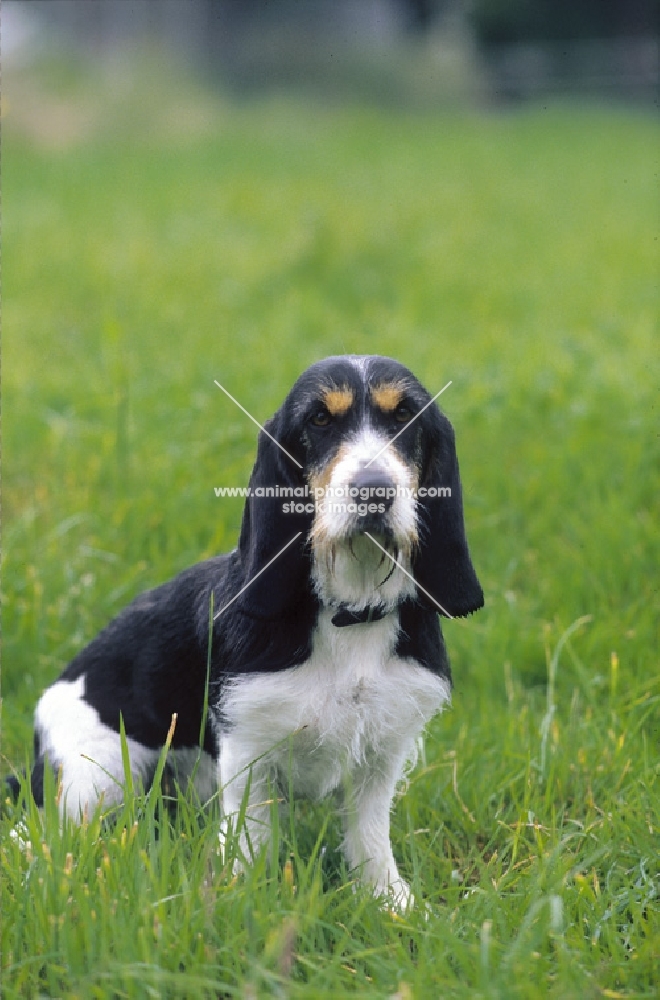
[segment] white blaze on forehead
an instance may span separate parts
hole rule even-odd
[[[350,356],[348,360],[360,373],[364,380],[366,376],[366,372],[370,356],[367,355],[363,356]]]

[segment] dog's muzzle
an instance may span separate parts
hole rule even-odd
[[[368,500],[383,505],[386,511],[390,509],[396,494],[396,487],[393,479],[382,470],[365,467],[358,472],[350,484],[351,490],[357,489],[360,496],[368,489]]]
[[[396,494],[396,485],[392,477],[381,468],[363,467],[354,476],[349,485],[351,499],[355,498],[355,502],[370,507],[377,507],[377,509],[354,514],[349,533],[350,538],[368,531],[380,534],[387,539],[391,538],[392,532],[387,516],[393,505]]]

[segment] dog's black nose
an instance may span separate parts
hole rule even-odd
[[[396,496],[396,488],[393,479],[380,469],[367,467],[360,470],[355,476],[350,485],[352,499],[384,505],[386,510],[390,508]],[[353,490],[358,490],[358,496],[354,495]]]

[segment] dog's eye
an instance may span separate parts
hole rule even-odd
[[[402,402],[396,408],[394,412],[396,420],[401,423],[405,423],[411,420],[413,413],[409,406]]]
[[[311,415],[311,423],[317,427],[324,427],[330,424],[331,420],[331,416],[329,412],[326,408],[321,406]]]

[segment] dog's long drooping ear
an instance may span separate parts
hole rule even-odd
[[[434,405],[429,408],[426,424],[430,446],[428,454],[424,457],[425,465],[420,486],[437,490],[438,495],[418,498],[419,548],[412,568],[415,578],[433,597],[444,610],[453,617],[464,616],[481,608],[484,602],[484,596],[471,561],[465,532],[460,478],[453,429],[448,419]],[[418,599],[431,608],[435,605],[418,589]],[[451,495],[442,495],[442,487],[451,490]]]
[[[246,501],[238,546],[243,570],[243,582],[249,585],[237,602],[239,610],[253,617],[273,619],[294,611],[305,593],[309,569],[309,558],[306,545],[312,521],[312,513],[290,513],[283,510],[284,505],[294,503],[307,505],[311,500],[300,495],[305,485],[302,471],[263,430],[259,436],[256,462],[250,480],[250,495]],[[295,443],[288,441],[282,431],[285,423],[281,410],[264,425],[270,434],[288,450],[295,448]],[[273,495],[285,487],[285,495]]]

